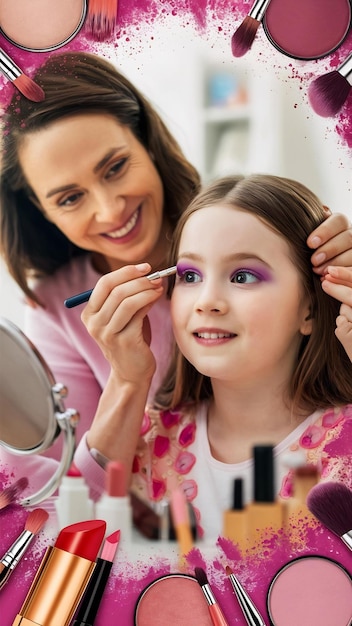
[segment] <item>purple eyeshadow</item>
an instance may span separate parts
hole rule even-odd
[[[198,268],[192,266],[188,263],[177,263],[177,275],[179,276],[183,276],[185,272],[189,271],[194,272],[201,276],[202,276],[202,274]]]

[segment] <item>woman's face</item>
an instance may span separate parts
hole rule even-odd
[[[154,268],[165,261],[166,243],[163,209],[164,199],[162,181],[148,152],[127,127],[120,125],[112,115],[101,113],[88,113],[57,120],[44,129],[26,135],[19,149],[19,159],[26,179],[34,193],[45,216],[63,232],[69,240],[81,248],[94,252],[103,257],[111,270],[126,264],[149,261]]]

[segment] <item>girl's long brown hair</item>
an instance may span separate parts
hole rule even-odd
[[[193,213],[207,207],[218,204],[241,209],[256,216],[286,240],[290,248],[292,260],[301,276],[304,292],[310,298],[313,327],[311,336],[303,336],[291,383],[289,400],[298,412],[346,404],[352,401],[352,365],[344,349],[334,334],[336,318],[339,313],[340,303],[329,296],[322,290],[319,277],[313,273],[310,258],[312,253],[306,243],[307,237],[325,218],[323,206],[317,197],[305,186],[295,181],[279,177],[264,175],[253,175],[246,177],[227,177],[213,183],[196,197],[181,217],[174,234],[169,260],[170,266],[177,263],[179,245],[184,225]],[[173,357],[168,371],[155,399],[156,406],[163,409],[176,407],[185,403],[195,403],[213,396],[210,379],[200,373],[186,359],[175,344]],[[169,293],[172,294],[175,277],[169,279]]]
[[[58,228],[47,220],[31,199],[32,194],[24,178],[18,159],[18,150],[22,140],[27,134],[38,132],[58,119],[88,112],[107,113],[114,116],[119,123],[128,127],[152,156],[162,181],[164,192],[164,210],[172,229],[176,224],[179,217],[200,188],[200,180],[198,172],[186,159],[177,143],[156,111],[142,94],[112,64],[95,55],[81,52],[69,52],[52,55],[34,75],[34,79],[45,91],[45,99],[37,104],[16,93],[7,109],[3,122],[2,166],[0,186],[0,251],[12,276],[24,292],[33,300],[38,301],[28,282],[30,275],[50,275],[73,257],[86,252],[71,243]]]

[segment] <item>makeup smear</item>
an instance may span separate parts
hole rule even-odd
[[[55,2],[48,0],[33,0],[29,2],[24,0],[2,0],[0,8],[0,25],[1,33],[13,44],[23,49],[31,51],[43,51],[53,50],[66,44],[77,34],[83,25],[86,13],[86,0],[59,0]]]
[[[319,58],[329,55],[341,45],[347,35],[351,21],[351,5],[349,0],[298,0],[271,0],[263,21],[264,30],[271,43],[282,53],[293,58],[306,60]]]
[[[269,588],[267,602],[269,615],[274,626],[311,626],[315,624],[322,626],[347,626],[352,618],[352,580],[347,571],[335,561],[319,556],[304,556],[291,561],[280,570],[274,578]]]
[[[208,607],[200,587],[197,581],[193,576],[178,574],[171,574],[160,578],[151,583],[141,594],[136,605],[134,626],[165,626],[166,624],[174,626],[185,626],[185,624],[192,624],[192,626],[212,626],[212,621],[209,615]]]

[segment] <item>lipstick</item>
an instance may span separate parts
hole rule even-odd
[[[121,545],[132,542],[132,509],[129,496],[127,492],[127,478],[125,465],[121,462],[117,461],[109,461],[106,467],[106,491],[96,505],[95,510],[95,516],[106,521],[106,533],[109,534],[118,527],[121,532]]]
[[[101,555],[97,560],[95,568],[85,592],[82,602],[72,626],[93,626],[109,576],[120,538],[120,531],[118,530],[106,538]]]
[[[274,456],[272,445],[258,445],[253,448],[254,462],[254,501],[247,505],[249,542],[252,544],[260,540],[264,534],[276,532],[283,527],[283,504],[276,500],[275,493]]]
[[[61,530],[53,547],[47,548],[46,552],[19,613],[16,617],[12,626],[69,626],[78,605],[95,567],[95,561],[101,546],[104,537],[106,526],[105,522],[101,520],[89,520],[71,525]]]

